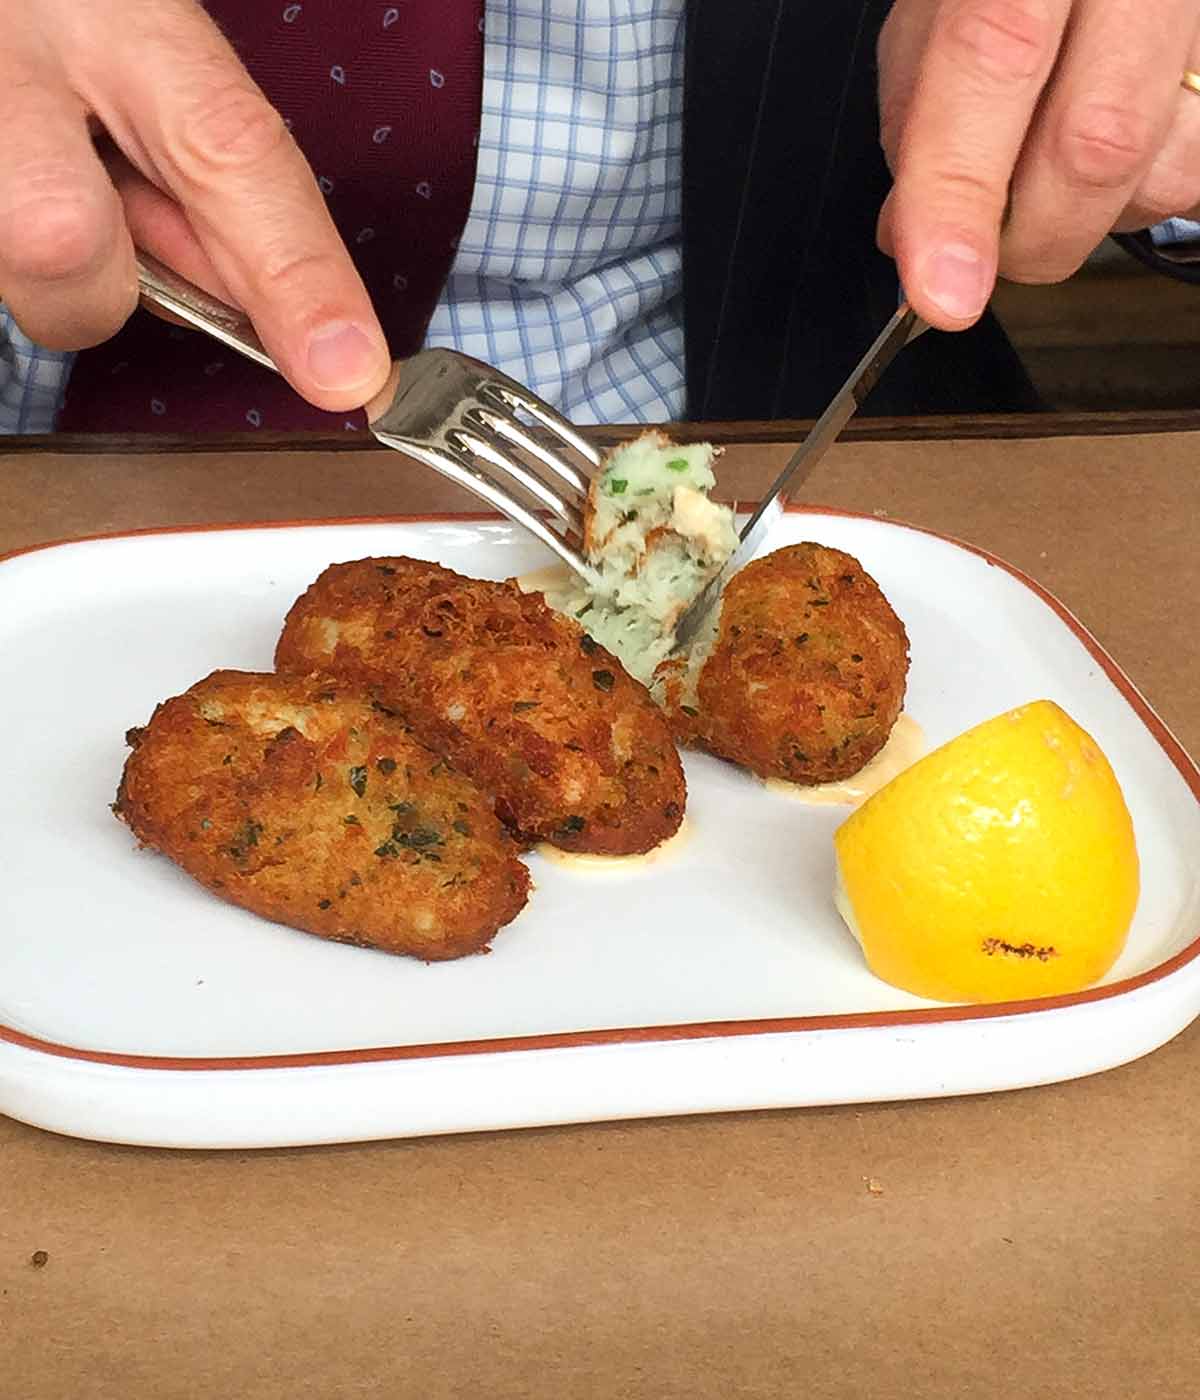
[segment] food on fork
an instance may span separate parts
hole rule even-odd
[[[909,660],[906,630],[876,583],[850,554],[817,544],[801,542],[746,564],[728,583],[706,634],[697,637],[688,655],[662,664],[655,683],[679,740],[745,766],[761,776],[803,784],[830,783],[855,774],[884,747],[903,704]]]
[[[708,494],[715,482],[713,463],[718,452],[709,443],[675,445],[660,430],[649,430],[610,451],[591,483],[584,519],[584,550],[598,577],[592,586],[575,576],[549,596],[553,606],[577,618],[592,637],[618,656],[632,675],[647,683],[670,649],[676,624],[684,609],[733,552],[738,542],[732,509],[712,501]]]
[[[840,781],[857,773],[884,747],[900,712],[909,668],[906,631],[876,584],[853,556],[815,544],[794,545],[745,566],[734,576],[686,653],[671,656],[676,624],[688,605],[729,559],[739,543],[731,508],[712,501],[714,449],[708,444],[677,445],[653,429],[612,450],[591,485],[584,527],[585,552],[598,573],[592,585],[578,578],[545,591],[551,606],[575,617],[592,637],[618,654],[632,674],[645,681],[668,714],[677,740],[734,761],[764,777],[810,785]]]
[[[486,798],[472,782],[416,739],[405,724],[336,680],[220,670],[157,708],[147,724],[127,735],[133,750],[126,763],[114,809],[142,844],[165,854],[216,895],[262,916],[323,937],[434,961],[479,951],[523,909],[529,893],[529,875]]]
[[[997,716],[958,736],[899,775],[848,818],[834,836],[839,871],[836,902],[877,977],[919,996],[945,1001],[992,1002],[1076,992],[1108,973],[1124,946],[1139,896],[1139,863],[1132,822],[1116,776],[1096,741],[1056,705],[1043,699]]]
[[[289,674],[327,672],[370,693],[375,700],[403,717],[420,740],[446,757],[494,798],[498,815],[523,841],[545,840],[565,850],[614,855],[646,852],[676,832],[682,820],[687,795],[683,771],[666,720],[643,686],[629,676],[616,658],[569,619],[553,611],[539,594],[523,594],[515,584],[469,579],[439,565],[406,558],[373,558],[329,566],[291,609],[277,647],[276,666]]]

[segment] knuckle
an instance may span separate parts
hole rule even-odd
[[[248,81],[233,80],[208,92],[185,110],[176,146],[176,159],[181,175],[204,182],[212,177],[254,170],[270,160],[288,139],[282,117]]]
[[[76,193],[46,189],[38,192],[36,182],[27,189],[26,198],[10,211],[0,234],[0,258],[9,276],[21,281],[43,282],[64,281],[79,277],[95,265],[103,250],[105,231],[90,201]]]
[[[1003,183],[991,181],[981,174],[966,167],[944,168],[938,173],[936,186],[931,185],[925,195],[926,200],[949,210],[969,211],[972,222],[994,219],[998,222],[1007,201],[1007,190]]]
[[[1164,219],[1181,215],[1191,210],[1200,198],[1200,182],[1195,174],[1166,163],[1154,162],[1136,190],[1135,201],[1139,208],[1148,212],[1151,222],[1158,222]]]
[[[1067,176],[1077,187],[1099,191],[1119,189],[1135,179],[1151,153],[1151,129],[1149,121],[1130,103],[1092,101],[1068,109],[1062,122],[1060,148]]]
[[[1023,243],[1021,247],[1002,250],[998,274],[1006,280],[1026,285],[1049,285],[1066,280],[1079,270],[1087,256],[1088,249],[1066,249],[1055,240],[1034,240]]]
[[[273,304],[287,307],[302,317],[313,315],[329,300],[330,291],[340,285],[345,275],[332,256],[316,252],[299,252],[282,245],[277,248],[267,247],[262,250],[253,274],[259,294]]]
[[[972,69],[993,81],[1008,84],[1032,80],[1054,52],[1056,29],[1050,13],[1039,0],[965,0],[948,14],[945,27],[947,45]]]

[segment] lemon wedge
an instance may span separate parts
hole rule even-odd
[[[1086,987],[1107,973],[1124,946],[1139,894],[1139,864],[1131,819],[1115,775],[1095,741],[1056,705],[1044,699],[1002,714],[962,734],[905,770],[855,811],[835,833],[839,910],[858,939],[871,971],[884,980],[920,997],[953,1002],[989,1002],[1062,994]]]

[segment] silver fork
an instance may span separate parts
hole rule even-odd
[[[584,509],[592,476],[600,463],[600,453],[563,417],[519,383],[482,362],[440,347],[395,362],[385,387],[365,407],[369,429],[381,443],[407,453],[470,490],[534,535],[589,584],[598,579],[584,552]],[[686,648],[730,578],[754,553],[784,510],[788,500],[841,431],[901,348],[927,328],[903,302],[816,423],[743,529],[735,553],[685,610],[676,628],[674,650]],[[244,314],[206,293],[144,253],[138,253],[139,287],[144,298],[268,368],[279,371]],[[579,459],[581,466],[540,442],[518,415],[523,414]]]
[[[588,583],[596,577],[583,552],[583,517],[590,483],[601,454],[564,417],[517,382],[480,361],[451,350],[437,348],[395,362],[385,387],[365,407],[370,431],[382,443],[416,458],[469,490],[534,535]],[[279,372],[244,313],[213,297],[145,253],[138,252],[139,289],[143,298],[267,368]],[[519,414],[540,427],[561,448],[572,452],[579,462],[546,446]]]

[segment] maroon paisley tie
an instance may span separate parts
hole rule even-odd
[[[364,0],[206,0],[206,7],[226,32],[250,72],[281,113],[312,166],[336,224],[367,286],[394,355],[410,354],[419,346],[445,282],[467,216],[473,188],[481,101],[483,0],[405,0],[393,5]],[[360,427],[362,414],[329,414],[307,404],[279,377],[198,333],[169,325],[140,310],[114,339],[77,356],[59,423],[60,431],[181,432]]]

